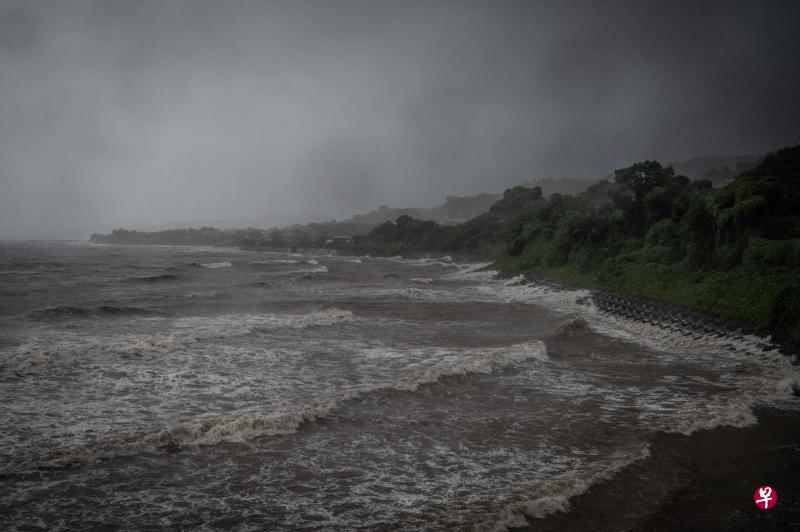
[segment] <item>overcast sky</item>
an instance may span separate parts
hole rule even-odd
[[[797,142],[800,127],[800,2],[648,2],[376,1],[74,1],[0,1],[0,238],[56,237],[81,231],[176,221],[265,219],[276,224],[293,214],[319,219],[347,216],[379,206],[431,206],[448,196],[501,190],[507,186],[546,176],[598,177],[640,159],[679,160],[701,155],[758,153]]]

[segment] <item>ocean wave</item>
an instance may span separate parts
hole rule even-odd
[[[450,256],[444,256],[440,258],[406,258],[399,255],[385,259],[404,264],[415,266],[438,266],[450,268],[454,268],[458,267]],[[369,258],[368,254],[365,258]]]
[[[39,320],[44,320],[66,318],[85,318],[90,316],[90,311],[82,307],[65,305],[61,306],[53,307],[32,311],[29,315],[33,318]]]
[[[649,447],[645,445],[635,451],[628,453],[618,453],[609,460],[579,474],[572,473],[553,479],[531,492],[517,495],[517,500],[506,505],[498,516],[490,522],[483,523],[476,528],[480,530],[501,532],[512,528],[530,526],[528,518],[540,519],[556,513],[569,511],[571,506],[569,500],[574,497],[582,494],[599,482],[610,479],[629,465],[650,456]]]
[[[28,315],[33,319],[46,321],[51,320],[82,318],[89,318],[95,316],[118,316],[141,315],[152,314],[148,310],[138,307],[103,305],[93,308],[64,305],[65,306],[50,307],[33,311]]]
[[[299,264],[304,261],[293,259],[271,259],[269,260],[254,260],[249,262],[262,265],[270,265],[291,264]]]
[[[228,268],[232,267],[232,263],[229,261],[220,261],[222,262],[204,263],[199,264],[205,268],[211,269],[215,269]]]
[[[148,315],[153,313],[149,310],[138,307],[126,306],[121,306],[103,305],[97,307],[96,311],[103,315],[117,316],[140,315]]]
[[[133,337],[127,336],[94,343],[75,343],[59,349],[53,349],[50,342],[35,342],[16,347],[5,351],[0,370],[6,373],[19,374],[34,373],[41,368],[61,364],[70,364],[88,356],[103,354],[137,354],[162,351],[204,340],[238,336],[284,328],[301,329],[312,327],[322,327],[353,322],[353,314],[349,311],[337,309],[329,309],[304,315],[288,316],[261,315],[249,316],[227,316],[216,318],[182,319],[177,322],[181,327],[152,335]]]
[[[566,314],[584,321],[594,332],[639,344],[658,351],[673,353],[701,352],[706,355],[713,354],[720,355],[732,352],[747,352],[773,358],[786,358],[778,356],[778,347],[767,339],[720,330],[700,331],[676,322],[667,322],[641,321],[618,316],[599,309],[592,301],[592,294],[589,290],[556,288],[537,284],[526,284],[521,275],[501,283],[497,288],[498,295],[509,301],[522,302],[543,306],[558,313]]]
[[[411,299],[418,300],[439,299],[448,296],[443,291],[439,290],[427,289],[411,287],[406,288],[388,289],[376,289],[370,291],[370,296],[381,296],[393,299]]]
[[[195,445],[211,445],[226,442],[236,443],[245,441],[254,437],[292,433],[302,424],[324,416],[336,405],[331,401],[328,405],[323,403],[305,409],[289,410],[267,413],[243,413],[235,417],[195,422],[184,422],[150,432],[138,433],[115,439],[94,441],[80,447],[52,452],[41,456],[30,456],[0,466],[0,476],[5,476],[22,471],[42,467],[61,467],[98,460],[156,451],[160,449],[180,448]]]
[[[460,281],[487,282],[495,281],[497,273],[496,271],[486,270],[487,267],[491,265],[491,263],[475,263],[471,264],[464,264],[458,265],[459,270],[446,275],[445,278],[449,280]]]
[[[559,288],[537,284],[527,284],[522,275],[497,284],[496,290],[505,300],[532,303],[571,316],[573,320],[557,333],[563,336],[577,333],[587,328],[596,333],[628,342],[639,344],[678,360],[685,359],[694,363],[704,359],[711,366],[719,369],[723,376],[735,372],[737,366],[746,363],[754,366],[749,374],[738,374],[728,382],[733,391],[718,403],[710,402],[704,404],[696,411],[686,412],[679,422],[667,431],[688,434],[721,426],[745,427],[757,422],[751,408],[757,404],[787,400],[800,385],[800,373],[790,357],[782,355],[772,339],[717,329],[699,329],[680,317],[671,321],[637,320],[606,312],[595,305],[590,291]]]
[[[386,386],[380,388],[412,391],[417,389],[420,385],[436,382],[444,376],[465,375],[471,373],[489,373],[513,363],[533,359],[543,362],[549,361],[546,346],[542,341],[533,341],[504,347],[488,348],[479,351],[477,355],[459,357],[458,361],[442,366],[435,366],[413,376],[401,378]]]
[[[306,274],[306,275],[318,273],[328,273],[329,271],[328,267],[323,265],[316,268],[305,269],[293,270],[287,273],[296,274]]]
[[[174,274],[163,274],[159,275],[143,277],[130,277],[125,280],[131,282],[142,282],[146,283],[157,282],[165,282],[179,280],[181,276]]]
[[[408,261],[409,264],[416,266],[438,266],[446,268],[454,268],[458,267],[450,256],[445,256],[440,258],[433,258],[413,259]]]
[[[559,327],[555,335],[562,338],[566,338],[583,335],[592,331],[589,325],[584,319],[578,318],[573,318],[568,321]]]
[[[601,334],[644,345],[655,350],[673,353],[681,353],[701,351],[705,354],[746,353],[773,358],[787,358],[779,355],[778,346],[772,343],[769,337],[765,338],[722,330],[699,330],[679,321],[646,321],[627,318],[601,310],[593,303],[591,291],[582,289],[565,289],[536,284],[526,284],[522,275],[500,283],[496,289],[499,295],[509,301],[523,302],[543,306],[553,311],[579,318],[586,322],[592,330]]]
[[[539,340],[505,347],[479,349],[476,354],[459,356],[455,361],[448,359],[447,363],[429,368],[421,372],[392,380],[384,383],[357,388],[324,398],[306,406],[272,411],[260,411],[250,410],[229,416],[192,422],[180,422],[171,426],[113,439],[96,441],[76,448],[53,452],[40,456],[25,457],[0,466],[0,476],[40,467],[57,467],[99,459],[155,451],[166,448],[177,448],[225,443],[241,443],[259,437],[293,433],[302,425],[325,417],[344,402],[354,400],[372,393],[392,390],[410,392],[416,391],[422,386],[439,382],[441,378],[476,373],[487,374],[511,364],[533,359],[544,362],[549,360],[545,344]]]
[[[729,426],[741,428],[757,424],[757,419],[752,411],[752,407],[758,398],[750,397],[717,404],[708,404],[703,411],[695,412],[685,412],[676,426],[667,432],[679,433],[687,436],[701,430],[710,430],[722,426]]]

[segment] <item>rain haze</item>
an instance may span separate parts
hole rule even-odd
[[[800,1],[235,0],[0,0],[0,531],[431,531],[529,532],[798,530],[800,510]]]
[[[505,187],[545,176],[597,178],[642,158],[672,161],[703,155],[762,153],[794,142],[800,132],[799,2],[639,2],[623,3],[308,1],[279,2],[135,1],[0,2],[0,238],[87,238],[91,232],[121,227],[204,223],[273,225],[347,217],[382,205],[427,207],[440,203],[446,196],[502,191]]]

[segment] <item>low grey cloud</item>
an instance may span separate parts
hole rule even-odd
[[[796,2],[687,2],[343,1],[16,1],[0,0],[0,238],[84,236],[83,230],[198,220],[287,220],[344,217],[380,205],[431,206],[450,194],[473,194],[547,176],[601,177],[616,167],[641,159],[675,160],[710,154],[758,153],[797,141],[800,113],[800,35],[796,30],[800,7]]]

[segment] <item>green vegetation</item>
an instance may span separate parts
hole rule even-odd
[[[93,242],[148,244],[164,243],[263,246],[329,246],[345,252],[391,254],[414,252],[448,252],[494,257],[498,266],[583,286],[649,297],[735,319],[744,320],[773,332],[775,338],[800,340],[800,145],[767,155],[758,165],[738,160],[739,175],[717,190],[707,178],[694,181],[655,161],[646,161],[615,171],[613,178],[597,182],[576,195],[553,194],[545,199],[540,187],[511,187],[485,212],[454,226],[411,217],[417,211],[380,208],[366,216],[328,225],[312,224],[267,232],[258,230],[221,231],[211,228],[143,233],[118,229],[110,235],[92,235]],[[490,194],[469,198],[449,198],[444,207],[450,215],[480,211],[491,198]],[[704,173],[714,179],[730,175],[728,168]],[[396,221],[377,222],[390,214],[398,214]]]
[[[241,246],[251,248],[280,249],[291,248],[316,248],[328,246],[333,242],[341,242],[360,235],[365,235],[378,225],[405,215],[421,220],[438,220],[444,223],[456,223],[465,221],[487,211],[503,195],[482,193],[474,196],[448,196],[443,204],[428,209],[408,208],[393,208],[383,205],[365,214],[356,215],[343,221],[314,222],[306,224],[295,224],[266,231],[254,228],[221,230],[213,227],[203,227],[199,229],[177,229],[147,232],[120,228],[107,235],[93,234],[89,240],[94,243],[133,245],[190,245]],[[407,251],[408,247],[403,245],[381,244],[389,252]],[[493,249],[496,253],[502,247],[502,239],[495,242]]]
[[[350,241],[335,246],[343,251],[391,254],[422,251],[437,252],[456,252],[494,257],[500,254],[513,229],[513,220],[530,211],[533,206],[545,202],[540,189],[536,187],[531,189],[519,186],[506,190],[501,198],[490,207],[488,211],[465,222],[455,225],[440,225],[434,222],[415,219],[407,215],[400,216],[395,222],[387,221],[377,226],[365,236],[357,236]]]
[[[800,337],[800,174],[800,145],[768,155],[758,166],[746,171],[722,189],[712,189],[708,181],[692,181],[651,160],[615,171],[614,182],[602,181],[576,197],[554,195],[548,202],[534,206],[531,214],[517,221],[499,264],[511,270],[529,272],[573,283],[655,298],[728,317],[745,320],[774,331],[778,337]],[[605,192],[608,201],[597,202]]]
[[[761,163],[746,170],[721,189],[713,189],[709,180],[692,181],[655,161],[646,161],[615,171],[613,181],[603,179],[576,196],[554,194],[545,200],[539,188],[513,187],[488,212],[459,225],[444,226],[403,215],[394,222],[383,223],[366,235],[335,246],[346,251],[396,253],[415,251],[476,253],[497,258],[496,264],[503,268],[594,288],[649,297],[743,321],[771,330],[777,338],[800,338],[800,145],[767,155]]]

